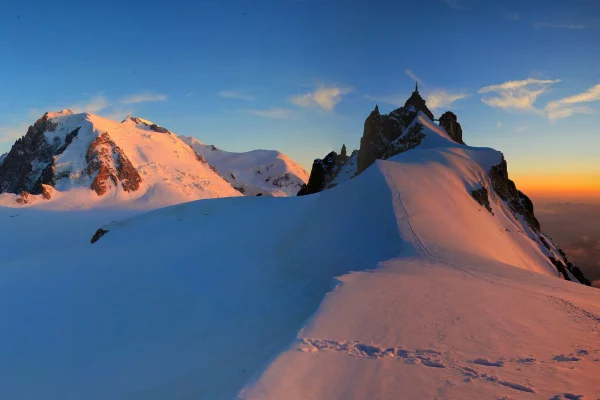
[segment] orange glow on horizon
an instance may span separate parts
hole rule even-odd
[[[596,173],[580,174],[564,174],[554,175],[517,175],[513,178],[516,184],[518,189],[528,195],[539,196],[557,196],[580,197],[600,197],[600,174]]]

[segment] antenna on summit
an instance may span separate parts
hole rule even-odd
[[[418,92],[418,81],[415,81],[415,92]]]

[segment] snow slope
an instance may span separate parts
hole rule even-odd
[[[440,128],[420,116],[428,137],[416,148],[373,165],[357,177],[315,195],[289,198],[249,197],[204,200],[165,208],[116,222],[108,209],[88,220],[93,211],[72,213],[0,208],[0,243],[9,245],[0,254],[0,313],[5,330],[0,331],[0,397],[16,399],[190,399],[418,399],[572,398],[576,395],[598,396],[600,367],[600,299],[598,290],[561,279],[546,255],[555,249],[541,245],[524,222],[514,217],[504,202],[492,195],[493,216],[471,197],[470,188],[490,185],[486,172],[502,157],[496,150],[455,145]],[[110,231],[92,245],[87,241],[100,225]],[[56,234],[39,229],[31,236],[32,227],[40,225],[61,230]],[[55,251],[66,240],[70,251]]]
[[[111,207],[152,208],[206,198],[237,196],[242,195],[214,171],[203,161],[199,160],[195,152],[175,135],[168,132],[157,132],[138,125],[129,118],[120,123],[96,115],[84,113],[74,115],[69,109],[60,112],[48,114],[49,119],[58,125],[54,131],[44,133],[47,143],[65,144],[67,135],[78,128],[77,135],[61,154],[55,156],[53,176],[57,177],[54,187],[58,192],[54,192],[51,201],[44,201],[41,196],[31,196],[29,204],[55,209],[74,208]],[[89,189],[96,176],[87,174],[89,163],[87,155],[92,144],[104,132],[116,144],[129,160],[140,176],[142,183],[138,190],[127,192],[122,189],[120,185],[113,185],[109,179],[110,188],[108,193],[100,195]],[[17,196],[7,193],[0,195],[0,204],[7,206],[16,206],[15,201]],[[33,168],[41,173],[45,165]]]
[[[255,150],[241,153],[229,152],[219,149],[212,145],[206,145],[193,137],[179,136],[183,141],[189,145],[219,171],[222,176],[235,187],[241,189],[245,195],[263,194],[277,197],[286,196],[295,196],[303,185],[308,181],[308,175],[306,171],[287,156],[277,151],[271,150]]]

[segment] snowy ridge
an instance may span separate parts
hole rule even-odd
[[[206,145],[193,137],[179,136],[183,141],[192,147],[195,151],[206,159],[210,165],[214,166],[226,180],[245,194],[253,196],[261,194],[277,197],[286,196],[295,196],[308,179],[308,175],[306,171],[287,156],[277,151],[269,150],[255,150],[241,153],[229,152],[219,149],[212,145]]]
[[[407,399],[538,398],[594,396],[600,393],[600,348],[597,337],[600,326],[600,300],[595,289],[563,280],[547,256],[556,249],[542,244],[530,227],[491,191],[490,212],[472,197],[471,188],[490,187],[488,168],[498,162],[502,154],[492,149],[459,146],[447,140],[443,131],[423,120],[427,137],[419,147],[376,163],[351,180],[314,195],[282,199],[263,196],[205,200],[165,208],[115,222],[109,212],[86,223],[85,213],[44,213],[38,210],[0,210],[4,230],[0,230],[0,242],[18,243],[16,250],[0,253],[0,309],[9,329],[0,333],[0,352],[20,355],[0,364],[0,386],[7,398],[85,399],[152,399],[201,397],[212,399]],[[76,232],[68,254],[56,252],[43,231],[30,229],[40,221],[60,219]],[[22,248],[34,239],[38,250],[23,261]],[[92,233],[100,226],[108,232],[92,245],[88,244]],[[49,274],[46,265],[58,266]]]

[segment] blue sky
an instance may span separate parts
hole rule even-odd
[[[593,0],[549,1],[525,1],[428,0],[416,1],[237,0],[181,2],[176,1],[56,2],[19,1],[0,5],[0,154],[8,149],[44,111],[68,108],[95,113],[117,119],[130,114],[146,118],[181,134],[192,135],[229,151],[269,148],[279,149],[310,169],[312,160],[345,143],[349,149],[358,148],[365,118],[377,102],[384,113],[402,104],[413,89],[415,76],[421,81],[420,90],[437,116],[448,109],[458,114],[467,144],[494,147],[505,153],[512,176],[528,185],[581,179],[581,185],[600,184],[600,85],[600,2]]]

